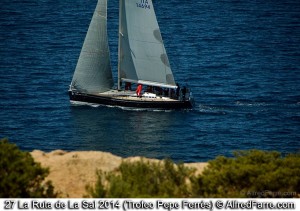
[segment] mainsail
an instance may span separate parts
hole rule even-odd
[[[104,92],[112,88],[113,84],[113,79],[111,69],[109,50],[108,44],[107,33],[107,0],[98,0],[98,2],[88,29],[80,55],[77,64],[73,77],[71,84],[71,89],[75,89],[82,92],[89,93],[95,93]]]
[[[138,83],[149,85],[172,88],[176,88],[176,86],[169,62],[163,42],[158,24],[156,18],[152,2],[151,0],[120,0],[119,47],[119,81]]]

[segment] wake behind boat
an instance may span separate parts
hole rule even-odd
[[[185,87],[180,88],[175,82],[163,42],[151,0],[120,0],[119,5],[119,30],[118,63],[118,81],[117,88],[113,88],[114,84],[112,75],[107,33],[107,0],[98,0],[98,2],[89,27],[77,64],[69,90],[70,102],[74,101],[116,106],[144,108],[165,109],[181,109],[193,107],[193,98],[189,89]]]

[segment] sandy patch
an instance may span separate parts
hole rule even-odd
[[[108,172],[114,170],[121,164],[122,160],[127,161],[137,161],[141,159],[150,161],[159,162],[159,160],[142,158],[138,157],[122,158],[106,152],[92,151],[78,151],[68,152],[61,150],[57,150],[47,153],[38,150],[34,150],[31,154],[35,161],[41,163],[42,167],[47,167],[51,170],[47,178],[47,179],[52,181],[56,191],[60,193],[60,197],[73,198],[79,198],[83,197],[87,193],[85,188],[88,184],[93,185],[96,181],[96,171],[100,170]],[[185,165],[195,168],[197,173],[201,173],[207,164],[208,163],[190,163]]]

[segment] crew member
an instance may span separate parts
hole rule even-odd
[[[137,96],[140,97],[141,97],[142,88],[142,84],[138,84],[136,91]]]

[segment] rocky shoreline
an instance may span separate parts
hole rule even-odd
[[[56,191],[60,193],[60,197],[67,198],[82,198],[86,193],[86,185],[91,185],[95,184],[97,178],[96,175],[96,171],[100,170],[108,172],[116,169],[120,165],[122,161],[138,161],[142,159],[145,161],[158,162],[160,160],[137,157],[122,158],[106,152],[92,151],[75,151],[69,152],[61,150],[57,150],[47,153],[39,150],[35,150],[31,152],[31,154],[35,161],[41,163],[41,166],[49,168],[50,172],[46,180],[51,180],[54,186]],[[202,172],[207,163],[185,163],[186,166],[195,168],[197,174]]]

